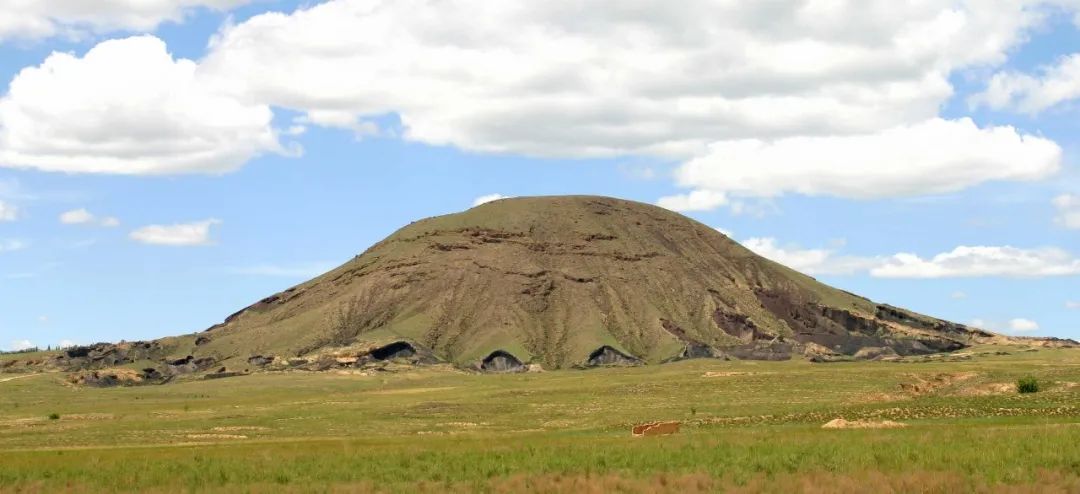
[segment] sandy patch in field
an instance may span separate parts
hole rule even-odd
[[[22,375],[16,375],[18,376],[0,378],[0,383],[3,383],[19,379],[35,376],[39,374],[24,374]]]
[[[254,431],[266,431],[270,429],[268,427],[258,426],[221,426],[210,429],[215,432],[231,432]]]
[[[205,433],[201,434],[187,434],[185,437],[189,439],[198,439],[221,440],[235,440],[246,439],[249,437],[244,435],[228,434],[214,434]]]
[[[736,371],[711,371],[703,374],[702,377],[706,378],[723,377],[745,376],[752,375],[759,375],[774,374],[774,372],[758,372]]]
[[[966,387],[960,390],[955,394],[962,396],[988,396],[1008,394],[1013,394],[1017,393],[1017,388],[1015,383],[987,383],[983,384]]]
[[[42,424],[48,421],[46,417],[29,417],[27,418],[23,418],[11,419],[0,421],[0,427],[28,427]]]
[[[111,420],[116,418],[114,413],[88,413],[86,414],[77,414],[61,415],[60,420]]]
[[[353,376],[368,377],[372,375],[367,372],[363,371],[349,370],[340,370],[333,372],[337,375],[346,376]]]
[[[942,373],[931,375],[909,375],[914,381],[900,384],[901,390],[909,394],[918,395],[929,394],[939,390],[977,377],[979,373],[973,372],[961,372],[957,373]]]
[[[426,388],[414,388],[396,389],[372,391],[368,394],[385,395],[400,395],[421,394],[431,392],[457,389],[454,387],[428,387]]]
[[[821,426],[824,429],[882,429],[903,428],[908,426],[906,424],[889,420],[871,421],[873,420],[855,420],[849,421],[842,418],[837,418]]]
[[[205,409],[198,410],[172,411],[156,411],[150,412],[150,415],[156,418],[175,418],[193,415],[194,414],[198,414],[202,415],[215,413],[215,410]]]
[[[461,431],[417,431],[416,434],[419,435],[454,435],[461,434]]]
[[[900,394],[893,394],[882,392],[874,392],[863,395],[858,401],[864,403],[877,403],[909,400],[913,398],[910,395]]]

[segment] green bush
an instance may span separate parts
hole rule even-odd
[[[1019,393],[1035,393],[1040,390],[1040,386],[1038,381],[1033,377],[1028,376],[1019,379],[1017,383],[1017,389]]]
[[[48,415],[48,419],[51,420],[58,420],[60,419],[60,415],[57,413],[52,413]]]

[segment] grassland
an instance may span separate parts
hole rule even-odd
[[[1080,492],[1080,350],[1006,350],[1009,355],[982,354],[967,361],[919,363],[874,362],[821,364],[802,362],[693,361],[635,368],[506,375],[477,375],[442,369],[373,374],[277,373],[155,386],[103,389],[71,387],[59,373],[22,376],[0,373],[0,492],[372,492],[391,491],[588,492],[833,491],[959,492],[963,491]],[[680,435],[633,439],[629,425],[649,420],[679,420],[685,424]],[[895,420],[909,425],[901,429],[827,430],[820,425],[839,416],[846,419]],[[1021,396],[1008,386],[1027,374],[1039,378],[1044,391]]]

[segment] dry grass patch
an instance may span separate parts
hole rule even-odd
[[[891,429],[908,427],[906,424],[889,420],[853,420],[849,421],[842,418],[837,418],[822,425],[822,429]]]
[[[245,435],[228,434],[204,433],[199,434],[188,434],[184,437],[188,439],[205,440],[240,440],[249,438]]]

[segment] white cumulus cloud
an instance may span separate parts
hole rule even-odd
[[[18,75],[0,106],[0,164],[66,172],[145,173],[225,172],[265,152],[285,152],[271,123],[272,107],[299,112],[293,127],[320,126],[350,129],[359,135],[391,135],[411,141],[475,151],[550,157],[647,156],[688,162],[678,175],[689,192],[660,201],[683,211],[729,205],[718,194],[768,195],[786,192],[861,197],[886,197],[957,190],[990,180],[1033,180],[1056,171],[1061,150],[1052,142],[1004,127],[978,128],[968,120],[938,120],[939,109],[954,93],[950,78],[962,69],[1000,65],[1045,17],[1044,0],[1014,0],[889,2],[780,0],[767,2],[664,1],[496,2],[481,0],[331,0],[302,6],[291,13],[267,12],[221,28],[201,61],[174,60],[155,37],[102,42],[83,58],[61,53]],[[175,6],[200,4],[225,8],[242,0],[157,0]],[[794,163],[777,163],[795,149],[809,151]],[[401,129],[378,129],[388,115]]]
[[[31,349],[37,347],[34,343],[27,339],[20,339],[11,341],[9,349],[13,351],[19,351]]]
[[[234,170],[253,157],[266,152],[285,153],[271,124],[273,113],[266,104],[242,102],[213,88],[200,76],[196,62],[171,57],[162,41],[150,35],[102,42],[80,57],[66,53],[53,53],[40,66],[25,68],[12,80],[9,91],[0,101],[0,166],[75,173],[150,174],[221,173]]]
[[[1060,104],[1080,98],[1080,53],[1062,57],[1054,64],[1041,67],[1035,75],[1013,71],[999,72],[991,78],[985,90],[969,98],[969,104],[974,107],[985,106],[995,109],[1010,109],[1026,113],[1037,113]]]
[[[1064,194],[1058,196],[1053,199],[1053,204],[1058,212],[1054,222],[1068,229],[1080,229],[1080,195],[1068,194]]]
[[[864,272],[880,263],[880,259],[869,257],[838,255],[834,249],[804,249],[797,245],[779,245],[775,238],[751,238],[742,242],[743,245],[758,254],[769,259],[806,274],[815,275],[846,275]]]
[[[490,202],[502,199],[510,198],[512,196],[507,196],[497,193],[485,195],[475,198],[472,204],[473,208],[474,207]]]
[[[578,2],[518,2],[393,0],[331,0],[287,13],[265,13],[222,29],[199,70],[240,98],[303,112],[302,124],[349,127],[392,113],[400,117],[403,138],[434,145],[451,145],[468,150],[562,157],[645,155],[685,160],[707,153],[682,173],[686,187],[723,193],[729,187],[757,195],[781,191],[872,197],[955,190],[990,180],[1038,179],[1056,170],[1060,150],[1051,142],[1001,127],[978,129],[969,121],[936,121],[940,106],[954,93],[949,80],[954,71],[974,66],[999,64],[1043,17],[1036,1],[809,2],[794,0],[767,2],[680,2],[677,8],[663,0]],[[677,210],[726,205],[714,196],[703,204],[689,194],[661,200]],[[782,167],[773,161],[803,142],[814,152]],[[739,163],[723,158],[729,150],[741,151]],[[723,174],[744,168],[730,181]],[[848,187],[827,179],[844,178]]]
[[[63,212],[59,217],[59,221],[63,224],[76,225],[95,225],[105,227],[118,227],[120,223],[118,218],[108,216],[106,217],[99,217],[83,208]]]
[[[976,328],[998,332],[1019,333],[1038,331],[1040,327],[1037,322],[1026,318],[1014,318],[1004,322],[996,320],[993,321],[977,318],[970,321],[968,325]]]
[[[193,10],[200,7],[223,10],[246,3],[251,0],[21,0],[5,2],[3,14],[0,18],[0,40],[15,38],[31,39],[58,36],[76,37],[88,33],[100,33],[117,30],[138,31],[147,31],[166,21],[180,21]]]
[[[1062,249],[1052,247],[1028,249],[1005,246],[959,246],[951,251],[938,254],[929,258],[924,258],[912,253],[900,253],[892,256],[870,271],[872,276],[890,278],[933,278],[993,276],[1030,277],[1080,275],[1080,260]]]
[[[824,248],[806,248],[793,244],[781,244],[773,237],[745,239],[742,244],[757,254],[804,273],[814,275],[841,275],[864,274],[881,278],[950,278],[973,277],[1040,277],[1080,275],[1080,259],[1061,249],[1052,247],[1027,249],[1008,246],[959,246],[950,251],[926,258],[910,253],[871,256],[849,255],[838,252],[843,243]],[[963,292],[954,292],[950,298],[962,299],[968,296]]]
[[[951,192],[992,180],[1037,180],[1053,174],[1061,167],[1062,148],[1050,140],[1020,133],[1011,127],[980,128],[967,118],[958,120],[933,119],[914,125],[898,127],[871,134],[842,136],[792,137],[771,141],[753,139],[718,142],[710,145],[708,153],[687,162],[676,172],[680,185],[697,189],[693,193],[732,193],[747,196],[773,196],[789,193],[833,196],[856,199],[908,196]]]
[[[1009,321],[1009,329],[1014,332],[1027,332],[1036,331],[1040,328],[1038,323],[1029,319],[1021,318],[1014,318]]]
[[[19,216],[19,209],[15,206],[9,203],[0,200],[0,222],[6,222],[15,221]]]
[[[151,225],[140,228],[130,233],[130,238],[141,243],[156,245],[175,246],[200,246],[214,244],[211,235],[211,227],[221,224],[221,220],[213,219],[208,219],[202,221],[187,223],[167,225]]]
[[[1080,309],[1080,301],[1066,301],[1065,306],[1068,309]]]
[[[726,195],[722,192],[718,192],[707,190],[696,190],[688,193],[662,197],[657,201],[657,205],[673,211],[683,212],[711,210],[721,206],[728,205],[729,201]]]

